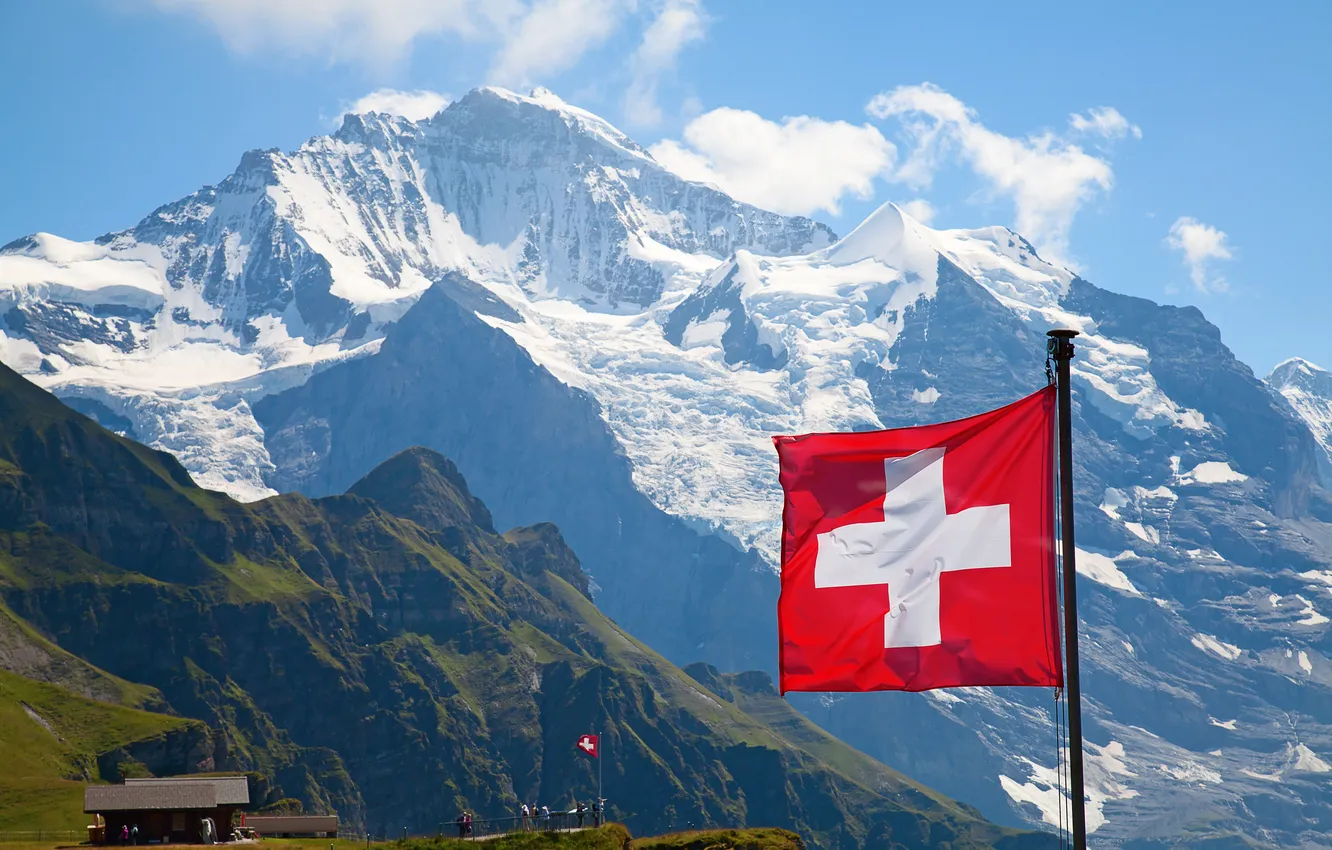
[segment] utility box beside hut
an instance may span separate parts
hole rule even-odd
[[[124,830],[138,827],[138,843],[201,843],[204,834],[203,823],[205,818],[211,818],[216,828],[217,840],[224,841],[230,839],[232,816],[250,804],[248,782],[244,776],[203,777],[188,776],[156,778],[128,779],[121,785],[90,785],[85,790],[85,813],[97,815],[102,827],[98,832],[103,843],[120,843]]]

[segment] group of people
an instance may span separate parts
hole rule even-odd
[[[519,813],[523,831],[530,831],[535,828],[549,828],[552,814],[548,806],[524,803],[520,805]],[[604,809],[604,800],[594,800],[590,807],[580,801],[576,801],[573,808],[563,813],[576,815],[578,828],[584,827],[586,816],[591,813],[594,826],[600,826]]]
[[[601,826],[602,815],[604,808],[604,803],[600,800],[594,800],[590,808],[581,801],[577,802],[573,811],[577,818],[577,823],[580,828],[585,825],[585,817],[590,812],[592,816],[594,826]]]
[[[120,836],[120,843],[123,845],[138,845],[139,831],[137,825],[122,825]]]
[[[467,838],[472,834],[473,824],[473,818],[471,812],[463,811],[456,817],[455,822],[458,827],[458,838]]]
[[[547,805],[539,807],[534,803],[530,804],[522,803],[520,807],[520,818],[523,831],[529,831],[541,821],[549,821],[551,813]]]

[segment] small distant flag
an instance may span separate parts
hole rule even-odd
[[[585,734],[579,737],[576,746],[579,751],[583,754],[593,758],[599,758],[599,736],[594,734]]]

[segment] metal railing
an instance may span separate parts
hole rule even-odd
[[[365,842],[366,844],[440,838],[472,840],[484,840],[504,835],[526,832],[567,832],[593,828],[604,823],[604,819],[589,809],[580,816],[575,812],[553,812],[547,816],[537,815],[524,818],[519,816],[498,818],[474,819],[470,825],[460,825],[454,820],[439,822],[433,833],[424,834],[404,829],[396,834],[380,835],[368,835],[364,832],[340,831],[337,837]]]
[[[0,842],[26,842],[67,841],[75,843],[82,843],[88,840],[88,829],[42,830],[18,830],[0,831]]]

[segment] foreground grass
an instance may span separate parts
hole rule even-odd
[[[404,841],[373,842],[371,846],[380,850],[494,850],[593,850],[630,850],[631,835],[623,825],[611,823],[598,828],[568,833],[544,832],[515,833],[486,840],[462,840],[455,838],[410,838]],[[265,839],[262,843],[277,850],[327,850],[330,846],[335,850],[354,850],[358,847],[364,848],[366,843],[348,839]],[[0,850],[10,850],[9,845],[0,845]]]
[[[735,829],[694,831],[634,839],[623,825],[611,823],[598,828],[569,833],[534,832],[513,834],[483,841],[466,841],[453,838],[414,838],[403,841],[373,841],[371,846],[380,850],[551,850],[805,850],[805,845],[798,835],[787,830],[772,828]],[[264,838],[261,845],[277,850],[355,850],[366,846],[364,841],[353,839],[274,839]],[[59,850],[78,846],[70,841],[0,841],[0,850]]]
[[[787,830],[775,828],[751,828],[746,829],[712,830],[693,831],[636,839],[631,842],[631,850],[805,850],[805,845],[798,835]]]

